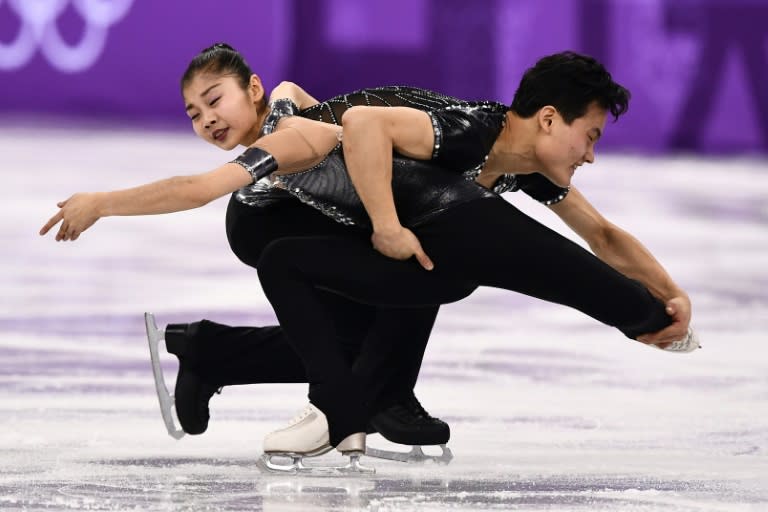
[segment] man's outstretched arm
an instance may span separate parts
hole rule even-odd
[[[623,274],[642,283],[656,297],[664,303],[673,323],[659,332],[645,334],[637,339],[642,342],[654,344],[664,344],[685,338],[691,317],[691,304],[688,295],[676,284],[668,273],[645,246],[629,233],[610,222],[597,211],[575,187],[571,187],[570,192],[563,201],[549,206],[571,229],[587,242],[596,256]]]

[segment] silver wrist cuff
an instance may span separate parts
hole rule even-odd
[[[239,156],[231,162],[239,165],[246,169],[252,177],[255,182],[277,170],[278,165],[273,155],[263,149],[256,147],[252,147],[247,149]]]

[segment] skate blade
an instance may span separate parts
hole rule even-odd
[[[690,353],[701,348],[698,337],[694,331],[689,327],[685,337],[681,340],[676,341],[671,343],[667,346],[662,348],[660,345],[653,345],[657,348],[668,352],[679,353]]]
[[[444,465],[448,465],[453,458],[452,451],[444,443],[440,445],[442,452],[440,455],[429,455],[424,452],[421,446],[412,446],[410,452],[402,452],[387,450],[383,450],[370,447],[366,447],[365,455],[382,459],[415,464],[421,464],[429,462]]]
[[[174,399],[169,392],[165,382],[160,360],[158,348],[160,340],[164,340],[164,336],[157,327],[153,313],[145,312],[145,324],[150,353],[154,381],[163,420],[169,435],[175,439],[181,439],[186,433],[176,425],[173,415]]]
[[[265,453],[257,460],[257,467],[264,472],[268,474],[321,476],[370,476],[375,474],[375,468],[366,466],[360,463],[360,454],[349,455],[350,459],[346,465],[341,466],[337,466],[314,464],[305,464],[305,456],[300,454],[287,454]],[[289,464],[277,462],[272,459],[285,460],[290,460]]]

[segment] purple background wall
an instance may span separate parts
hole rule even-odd
[[[521,73],[541,55],[567,49],[590,53],[605,62],[616,78],[634,92],[629,114],[608,131],[602,147],[652,152],[691,151],[714,153],[768,152],[768,0],[389,0],[162,0],[0,0],[0,118],[42,123],[56,116],[103,119],[128,125],[160,123],[172,127],[187,127],[177,83],[190,57],[214,41],[226,41],[242,51],[269,88],[285,78],[298,82],[319,99],[368,85],[413,84],[468,98],[490,98],[509,102]]]

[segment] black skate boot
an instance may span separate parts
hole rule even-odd
[[[413,394],[406,398],[386,408],[375,415],[369,422],[368,429],[369,434],[377,432],[390,442],[407,445],[413,445],[411,451],[406,453],[367,448],[366,454],[375,457],[406,462],[418,462],[431,461],[447,464],[453,457],[450,449],[445,446],[450,438],[450,428],[447,423],[430,415],[423,407]],[[442,454],[438,456],[425,455],[421,447],[432,445],[439,445],[442,450]]]
[[[430,415],[423,407],[413,394],[405,399],[390,406],[377,414],[370,420],[369,429],[379,433],[389,441],[400,444],[421,445],[435,445],[446,444],[450,438],[450,429],[448,424],[441,420]]]
[[[167,351],[177,356],[179,360],[179,368],[174,391],[174,399],[177,418],[184,432],[191,435],[199,435],[206,431],[210,417],[209,410],[209,401],[214,394],[221,392],[221,386],[206,381],[190,368],[187,360],[190,344],[194,338],[197,330],[197,323],[191,324],[168,324],[165,330],[165,340]]]

